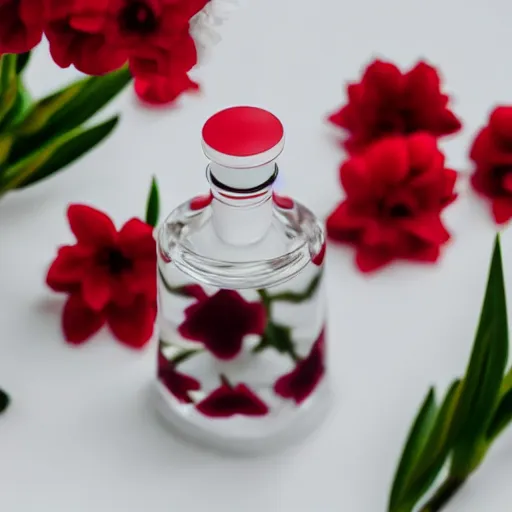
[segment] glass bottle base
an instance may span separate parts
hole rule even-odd
[[[332,392],[329,379],[325,377],[310,401],[301,405],[299,410],[295,409],[293,414],[279,414],[274,417],[264,418],[245,418],[209,419],[195,413],[194,409],[187,411],[178,408],[164,385],[158,380],[154,382],[154,401],[157,411],[172,431],[188,441],[203,447],[233,454],[246,455],[257,455],[269,453],[285,449],[301,442],[316,430],[326,418],[331,408],[332,400]]]

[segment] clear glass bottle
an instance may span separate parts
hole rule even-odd
[[[329,405],[329,388],[326,373],[326,307],[322,285],[325,244],[323,227],[310,210],[289,198],[277,195],[272,186],[279,172],[276,159],[284,147],[284,132],[280,121],[267,111],[253,107],[235,107],[218,112],[203,127],[203,149],[210,162],[206,170],[211,192],[186,202],[174,210],[160,227],[158,234],[158,316],[159,338],[157,393],[159,411],[175,430],[199,443],[238,452],[258,452],[275,449],[302,439],[322,420]]]

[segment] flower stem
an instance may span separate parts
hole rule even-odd
[[[421,508],[419,512],[437,512],[442,510],[465,483],[466,479],[453,476],[449,476],[437,490],[430,500]]]

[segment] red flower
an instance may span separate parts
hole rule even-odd
[[[224,418],[236,415],[249,416],[263,416],[269,413],[269,408],[249,387],[244,384],[239,384],[234,387],[224,380],[223,384],[209,395],[196,406],[198,411],[209,417],[216,418]]]
[[[203,343],[208,350],[219,359],[231,359],[237,356],[241,349],[244,336],[251,334],[263,334],[266,324],[266,312],[264,306],[258,302],[247,302],[238,292],[231,290],[222,289],[209,298],[201,300],[190,306],[185,311],[185,321],[178,327],[178,332],[185,338]]]
[[[47,274],[47,284],[54,290],[71,294],[63,312],[63,325],[66,339],[73,343],[83,342],[107,321],[115,335],[122,341],[132,346],[141,346],[150,338],[155,316],[156,292],[156,249],[151,227],[138,219],[130,219],[118,233],[110,218],[101,212],[84,205],[71,205],[68,210],[68,218],[71,229],[77,240],[77,244],[61,247]]]
[[[12,53],[16,54],[28,52],[37,45],[41,41],[42,37],[45,20],[43,0],[0,0],[0,54],[5,53]]]
[[[278,379],[274,386],[275,393],[284,398],[294,400],[296,404],[300,404],[313,392],[320,382],[324,375],[325,371],[325,331],[324,328],[315,342],[308,356],[304,359],[298,362],[294,370]]]
[[[159,106],[174,102],[182,93],[189,91],[199,91],[199,85],[191,80],[185,72],[168,77],[156,76],[149,78],[135,78],[135,91],[140,100],[150,105]]]
[[[394,64],[377,60],[367,67],[361,82],[349,84],[347,88],[348,104],[328,118],[332,123],[349,131],[349,138],[343,143],[349,152],[358,152],[374,141],[391,134],[408,134],[423,131],[437,137],[454,133],[460,130],[462,124],[447,107],[449,97],[440,91],[440,79],[437,70],[424,62],[420,62],[411,70],[404,74]]]
[[[207,0],[95,0],[76,2],[62,2],[62,0],[47,0],[51,3],[50,14],[50,21],[47,31],[51,52],[56,62],[63,67],[73,64],[79,69],[89,74],[102,74],[120,67],[128,59],[135,74],[147,76],[148,72],[168,77],[175,73],[188,71],[197,61],[194,42],[188,34],[189,19],[206,5]]]
[[[193,402],[189,395],[189,391],[198,391],[201,387],[200,383],[195,379],[187,375],[180,373],[177,371],[173,362],[168,360],[162,355],[161,351],[159,351],[158,360],[158,378],[165,386],[173,396],[183,403],[193,403]]]
[[[78,291],[70,295],[64,307],[62,318],[62,327],[66,340],[72,344],[82,344],[99,330],[106,323],[115,337],[124,344],[133,348],[141,348],[148,342],[152,335],[156,316],[156,304],[139,294],[129,302],[122,304],[110,303],[101,310],[92,309],[86,302],[81,293]]]
[[[433,262],[438,259],[441,245],[448,241],[450,237],[441,220],[440,213],[444,207],[455,199],[454,188],[456,177],[456,171],[445,168],[443,155],[438,149],[434,138],[425,134],[417,134],[407,137],[391,137],[378,142],[368,148],[366,152],[347,161],[340,168],[341,181],[347,197],[327,219],[327,232],[331,238],[355,246],[357,250],[356,261],[359,268],[365,272],[373,271],[395,259],[404,259]]]
[[[499,106],[491,114],[487,125],[478,133],[471,148],[470,157],[476,165],[471,181],[474,189],[481,194],[489,199],[495,221],[499,224],[507,222],[512,216],[512,106]]]

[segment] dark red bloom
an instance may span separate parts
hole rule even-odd
[[[224,418],[236,415],[249,416],[263,416],[269,413],[269,408],[249,387],[244,384],[239,384],[233,387],[229,383],[225,382],[220,387],[215,390],[196,406],[198,411],[207,416],[214,418]]]
[[[173,74],[168,77],[164,77],[157,75],[147,78],[135,78],[135,91],[140,100],[149,105],[160,106],[172,103],[183,93],[190,91],[199,91],[199,85],[191,80],[185,72]]]
[[[424,134],[416,134],[408,137],[391,137],[375,143],[366,152],[347,161],[340,167],[340,178],[346,193],[346,198],[327,219],[327,232],[332,239],[353,245],[357,249],[356,261],[359,268],[365,272],[373,271],[395,259],[404,259],[433,262],[438,259],[441,245],[451,239],[439,215],[444,207],[455,199],[454,187],[457,173],[445,167],[443,154],[438,150],[434,137]]]
[[[198,391],[201,387],[200,383],[195,379],[177,371],[173,362],[166,359],[159,350],[158,359],[158,378],[165,386],[173,396],[183,403],[193,403],[193,401],[189,395],[189,391]]]
[[[315,389],[323,378],[325,371],[325,331],[324,328],[315,342],[309,354],[306,358],[299,361],[294,369],[289,373],[279,378],[274,385],[274,390],[276,394],[284,398],[294,400],[296,404],[301,404]]]
[[[471,181],[474,189],[479,193],[489,199],[495,221],[499,224],[507,222],[512,216],[512,106],[499,106],[491,113],[488,124],[479,132],[474,141],[471,149],[470,156],[475,165]]]
[[[120,340],[134,346],[142,346],[151,336],[155,315],[156,295],[156,249],[151,226],[137,219],[130,219],[118,233],[110,218],[102,212],[84,205],[71,205],[68,210],[68,218],[71,229],[77,240],[77,244],[61,247],[47,274],[47,284],[54,290],[71,294],[63,314],[63,323],[66,339],[73,343],[83,342],[107,321],[112,331]]]
[[[326,245],[325,241],[324,241],[319,252],[312,259],[313,264],[317,266],[321,266],[323,264],[325,257],[326,249]]]
[[[232,359],[238,355],[242,347],[243,338],[249,334],[263,334],[266,324],[266,312],[264,306],[258,302],[247,302],[240,294],[233,290],[222,289],[215,294],[188,307],[185,311],[185,320],[178,328],[179,333],[185,338],[203,343],[208,350],[219,359]]]
[[[59,0],[48,0],[50,4],[50,21],[46,30],[52,54],[56,62],[63,67],[73,64],[80,70],[89,74],[103,74],[119,67],[128,60],[136,76],[160,75],[168,78],[175,74],[186,72],[196,63],[197,58],[193,41],[188,33],[189,19],[205,6],[207,0],[85,0],[70,2]]]
[[[7,53],[12,53],[16,54],[28,52],[38,44],[42,38],[45,19],[44,0],[0,0],[0,54]]]
[[[461,129],[461,123],[448,107],[449,97],[440,91],[440,79],[437,69],[423,62],[419,62],[413,69],[403,74],[394,64],[377,60],[368,65],[360,83],[350,83],[347,87],[348,103],[328,118],[332,123],[348,131],[349,137],[344,143],[346,149],[351,153],[360,151],[373,142],[386,136],[394,134],[410,134],[422,131],[437,137],[455,133]]]

